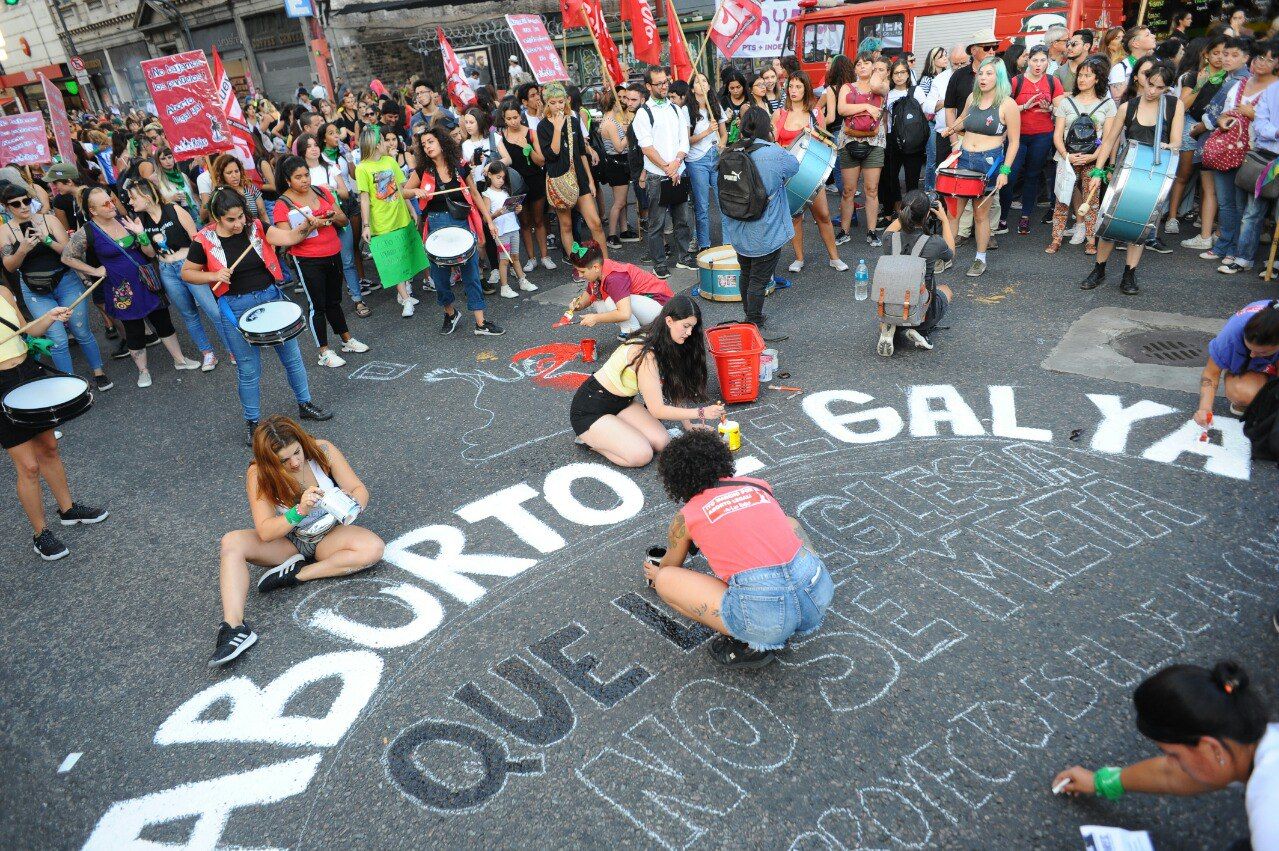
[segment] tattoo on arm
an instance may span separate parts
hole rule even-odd
[[[700,617],[705,615],[709,607],[705,604],[701,604],[694,607],[693,611],[696,616]]]
[[[675,538],[679,539],[687,537],[687,531],[685,522],[682,513],[677,513],[673,522],[672,530]]]
[[[720,608],[713,608],[709,613],[710,617],[718,618],[720,615]]]

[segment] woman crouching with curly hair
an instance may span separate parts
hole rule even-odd
[[[833,598],[834,585],[822,561],[800,537],[799,523],[784,513],[769,484],[759,479],[735,475],[732,455],[716,434],[698,430],[671,440],[659,457],[658,472],[668,496],[684,504],[671,523],[668,548],[657,566],[645,562],[645,574],[660,598],[680,613],[721,633],[709,644],[712,658],[729,668],[757,668],[768,664],[791,636],[817,631]],[[693,545],[705,556],[714,576],[683,567]]]

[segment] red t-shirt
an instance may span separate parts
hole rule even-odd
[[[770,486],[758,479],[736,476],[698,494],[681,509],[689,535],[701,550],[715,575],[725,582],[733,575],[746,570],[788,564],[803,546],[780,505],[772,495]]]
[[[1021,74],[1012,81],[1012,90],[1015,94],[1014,100],[1020,106],[1025,104],[1038,95],[1039,99],[1036,105],[1021,112],[1021,135],[1028,135],[1050,133],[1054,131],[1054,121],[1052,109],[1052,100],[1063,94],[1061,83],[1055,76],[1046,74],[1036,83]],[[1040,109],[1038,105],[1044,105],[1048,111]]]
[[[305,258],[326,258],[341,253],[341,243],[335,226],[325,225],[315,230],[298,244],[289,247],[289,251],[293,256]],[[309,208],[312,215],[321,216],[333,210],[334,204],[328,190],[322,187],[314,187],[315,193],[311,204],[302,206],[303,209]],[[284,200],[276,201],[273,211],[273,221],[278,224],[290,224],[289,213],[293,210]],[[294,227],[300,221],[295,213]]]
[[[604,259],[601,280],[589,286],[590,294],[593,299],[611,298],[615,304],[632,295],[646,295],[661,305],[665,305],[673,296],[673,292],[665,280],[635,265]]]

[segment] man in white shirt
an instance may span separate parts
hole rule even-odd
[[[1044,44],[1049,48],[1049,65],[1046,72],[1052,76],[1060,65],[1067,60],[1067,43],[1069,39],[1069,32],[1065,26],[1059,25],[1053,25],[1047,30],[1044,37]]]
[[[676,264],[680,268],[694,270],[697,265],[689,250],[693,238],[689,206],[689,187],[684,162],[689,151],[689,121],[686,109],[675,105],[669,98],[670,79],[665,69],[652,67],[646,72],[646,83],[649,94],[648,102],[636,112],[632,127],[637,142],[644,155],[645,188],[649,200],[646,239],[656,275],[664,279],[669,277],[664,239],[665,220],[668,212],[673,216]],[[662,195],[668,195],[667,204],[662,203]]]
[[[925,113],[932,117],[935,131],[935,162],[940,162],[949,156],[951,148],[949,138],[938,134],[947,127],[946,112],[944,106],[945,95],[951,78],[956,69],[964,67],[969,63],[969,56],[964,45],[957,44],[950,49],[950,65],[933,79],[923,106]],[[932,189],[931,183],[935,180],[934,169],[929,169],[926,179],[926,187]]]
[[[313,101],[317,101],[328,98],[328,94],[323,85],[317,82],[312,88],[310,93]]]
[[[1108,81],[1111,95],[1117,102],[1121,99],[1126,88],[1133,68],[1138,60],[1154,52],[1157,40],[1149,28],[1138,26],[1129,29],[1125,34],[1123,41],[1124,50],[1128,53],[1127,58],[1114,64],[1111,69]]]

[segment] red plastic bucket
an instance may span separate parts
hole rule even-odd
[[[756,325],[748,323],[732,322],[719,324],[707,330],[707,335],[724,401],[728,403],[752,402],[758,398],[760,363],[765,344]]]

